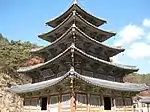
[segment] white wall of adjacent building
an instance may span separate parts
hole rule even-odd
[[[136,112],[150,112],[150,104],[142,103],[139,102],[135,104],[134,112],[135,111]],[[148,110],[149,108],[149,111]]]

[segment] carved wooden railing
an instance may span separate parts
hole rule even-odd
[[[90,106],[90,107],[89,109],[87,105],[76,105],[76,112],[133,112],[133,110],[132,106],[120,106],[115,109],[117,110],[101,110],[103,109],[99,106]],[[30,106],[24,106],[24,112],[48,112],[45,110],[41,110],[41,108],[40,107]],[[71,111],[69,106],[65,106],[67,107],[61,107],[60,112],[70,112]]]
[[[132,106],[117,106],[116,108],[116,112],[133,112],[133,110]]]
[[[68,107],[61,107],[61,108],[60,112],[71,112],[70,106]]]
[[[41,107],[37,106],[39,107],[33,106],[24,106],[24,112],[42,112],[41,109]]]

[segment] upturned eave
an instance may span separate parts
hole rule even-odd
[[[70,52],[68,51],[71,51],[72,46],[69,47],[64,51],[55,57],[43,63],[39,63],[39,64],[26,67],[21,67],[16,71],[20,73],[27,72],[31,72],[37,69],[43,68],[49,64],[56,61],[57,60],[62,57],[63,57],[68,53]]]
[[[139,69],[134,66],[130,66],[118,64],[111,62],[106,61],[90,55],[84,52],[73,45],[71,45],[71,46],[66,49],[66,50],[50,60],[44,63],[42,63],[32,66],[26,67],[22,67],[17,70],[17,72],[29,72],[33,71],[37,69],[43,68],[53,62],[54,62],[60,58],[65,56],[67,54],[71,52],[71,49],[74,49],[75,56],[77,54],[81,56],[86,57],[86,58],[94,61],[100,63],[104,64],[108,66],[115,67],[119,69],[126,70],[126,71],[135,72],[139,70]]]
[[[60,42],[67,37],[67,34],[68,36],[70,32],[71,34],[72,29],[72,25],[65,33],[53,42],[49,45],[41,48],[39,49],[32,49],[31,48],[30,53],[39,53],[47,50],[54,47],[54,46]]]
[[[139,69],[135,67],[137,66],[131,66],[119,64],[111,62],[106,61],[93,56],[86,53],[76,47],[75,46],[75,50],[78,52],[80,53],[78,54],[82,54],[81,55],[89,58],[90,59],[94,60],[94,61],[102,63],[110,66],[119,68],[120,69],[128,70],[133,72],[137,72]]]
[[[58,33],[61,30],[67,26],[68,27],[72,25],[66,26],[70,23],[72,22],[70,21],[74,21],[74,18],[76,18],[75,21],[78,22],[76,21],[81,22],[79,23],[83,25],[84,23],[84,26],[86,26],[86,28],[88,28],[94,32],[97,32],[98,35],[101,34],[106,36],[104,37],[97,36],[98,40],[101,42],[106,40],[110,38],[111,37],[116,35],[116,33],[108,31],[103,30],[98,28],[86,20],[80,15],[78,13],[72,14],[74,13],[70,13],[68,17],[56,27],[51,31],[44,33],[43,33],[37,36],[40,37],[42,39],[47,40],[45,41],[53,42],[53,40],[51,36]],[[63,32],[61,32],[63,35],[64,30]],[[86,31],[85,33],[87,33]]]
[[[54,79],[52,79],[45,81],[40,82],[31,84],[27,84],[21,85],[13,86],[7,90],[14,93],[27,93],[41,90],[49,87],[54,86],[62,82],[62,81],[72,77],[75,79],[81,80],[85,82],[82,83],[86,83],[97,87],[110,89],[113,90],[121,91],[136,92],[142,91],[148,89],[148,86],[145,84],[141,84],[127,83],[115,82],[101,79],[85,76],[78,73],[73,69],[69,69],[71,70],[62,76]]]
[[[72,19],[73,15],[71,12],[70,15],[62,22],[56,27],[52,30],[48,32],[44,33],[38,35],[38,37],[45,40],[49,42],[54,42],[50,39],[49,39],[48,35],[49,35],[56,32],[57,33],[60,28],[65,27],[66,23],[70,21]]]
[[[89,22],[85,19],[78,13],[76,13],[76,15],[82,22],[87,24],[90,28],[97,30],[99,33],[101,30],[102,34],[103,34],[107,35],[107,39],[111,37],[116,35],[116,33],[115,32],[107,31],[100,29]]]
[[[102,48],[112,51],[112,52],[113,53],[108,56],[111,57],[120,53],[124,51],[125,49],[113,47],[108,46],[94,39],[87,35],[76,26],[71,26],[61,37],[57,39],[49,45],[45,47],[38,49],[33,49],[29,52],[34,53],[39,53],[45,51],[45,52],[49,49],[54,47],[55,46],[64,39],[68,37],[66,36],[71,32],[73,31],[70,29],[75,28],[75,33],[78,33],[83,36],[83,38],[87,39],[91,42],[95,44],[100,47],[104,47]]]
[[[61,20],[62,21],[72,12],[75,10],[79,12],[81,12],[89,18],[95,20],[93,21],[97,21],[96,22],[94,25],[98,27],[99,26],[105,23],[106,23],[106,21],[102,19],[100,19],[96,17],[91,14],[88,13],[84,10],[77,4],[72,4],[69,9],[64,12],[59,16],[47,22],[46,24],[52,27],[56,27],[56,26],[60,24],[58,23],[57,22]]]

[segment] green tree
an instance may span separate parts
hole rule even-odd
[[[29,42],[13,41],[15,40],[8,41],[8,39],[2,36],[4,35],[0,34],[0,71],[3,72],[11,72],[13,71],[18,67],[27,59],[28,59],[29,55],[29,50],[32,48],[38,47],[37,46],[36,44],[32,44]]]

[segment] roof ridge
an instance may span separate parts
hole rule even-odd
[[[74,0],[73,4],[78,4],[77,0]]]

